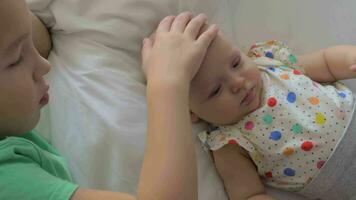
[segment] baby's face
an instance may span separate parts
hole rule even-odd
[[[8,135],[17,135],[28,131],[34,128],[38,121],[40,114],[40,110],[47,101],[48,97],[46,95],[48,88],[43,79],[43,75],[49,71],[49,63],[39,55],[33,44],[32,39],[31,19],[24,0],[0,0],[0,137]]]
[[[205,121],[220,125],[224,125],[236,123],[246,115],[259,108],[261,99],[262,81],[260,73],[256,65],[244,54],[238,49],[233,47],[220,33],[210,46],[201,67],[192,82],[190,92],[190,108],[193,115]]]

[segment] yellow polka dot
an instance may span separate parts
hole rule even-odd
[[[325,124],[326,121],[326,117],[324,115],[320,113],[316,113],[315,119],[316,123],[321,125]]]
[[[222,142],[226,139],[226,136],[224,135],[220,135],[219,141]]]
[[[256,151],[255,150],[252,154],[252,161],[253,159],[256,163],[256,161],[260,161],[261,159],[261,158],[258,152]]]
[[[279,76],[281,77],[280,78],[283,80],[288,80],[289,78],[288,74],[283,74]]]
[[[294,152],[294,148],[288,147],[284,149],[283,154],[283,155],[288,156],[292,155]]]
[[[321,102],[320,101],[317,97],[312,97],[308,98],[309,102],[313,105],[317,105]]]

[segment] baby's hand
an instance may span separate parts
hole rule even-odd
[[[346,55],[346,60],[348,61],[346,61],[349,67],[352,71],[356,72],[356,50],[355,45],[353,49],[352,47],[350,51],[349,50],[347,57]]]
[[[218,29],[214,24],[206,29],[203,28],[207,19],[205,15],[201,14],[193,18],[191,13],[186,12],[178,15],[177,17],[169,16],[163,19],[160,23],[153,38],[145,39],[142,51],[142,66],[147,78],[147,82],[154,81],[160,81],[160,83],[184,82],[189,84],[199,69],[207,51],[207,49],[217,34]]]

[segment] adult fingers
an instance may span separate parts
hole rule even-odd
[[[191,19],[192,17],[192,13],[188,12],[183,12],[177,16],[172,24],[171,29],[171,31],[179,32],[183,33],[188,23]]]
[[[173,22],[175,18],[175,16],[168,16],[163,19],[161,21],[158,26],[156,31],[157,33],[164,32],[169,32],[171,28]]]
[[[190,36],[195,39],[198,38],[200,31],[207,20],[207,18],[205,14],[199,14],[199,15],[193,18],[188,24],[185,30],[185,34],[186,33]]]

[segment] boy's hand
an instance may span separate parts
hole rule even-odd
[[[207,51],[207,49],[217,34],[218,30],[215,24],[207,28],[203,28],[207,19],[205,15],[201,14],[193,18],[191,13],[187,12],[178,15],[177,17],[169,16],[163,19],[160,23],[153,38],[145,39],[142,50],[142,66],[148,82],[153,81],[159,81],[165,83],[171,83],[175,81],[188,83],[189,84],[199,69]]]

